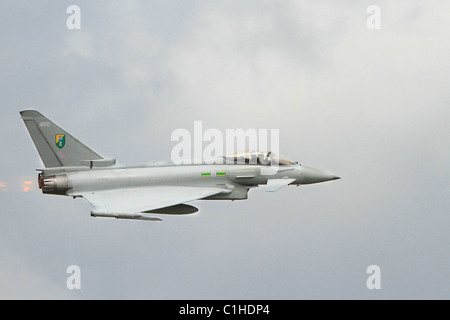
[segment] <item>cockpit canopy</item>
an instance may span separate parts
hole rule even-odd
[[[237,164],[270,165],[294,165],[299,163],[297,162],[291,161],[283,157],[273,153],[270,151],[245,151],[243,152],[239,152],[232,154],[226,155],[223,157],[227,164]]]

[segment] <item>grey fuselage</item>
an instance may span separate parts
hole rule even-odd
[[[96,167],[69,167],[47,168],[39,175],[39,187],[46,193],[72,196],[76,197],[85,192],[103,190],[122,189],[151,186],[178,186],[201,187],[215,187],[230,190],[230,192],[218,194],[204,199],[224,199],[233,200],[246,199],[249,188],[267,184],[268,179],[291,179],[289,185],[297,185],[321,182],[339,178],[330,173],[297,164],[287,166],[271,167],[266,165],[234,164],[192,164],[186,165],[162,164],[146,164],[148,165]]]

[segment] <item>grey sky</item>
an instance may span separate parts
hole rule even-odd
[[[0,5],[0,48],[1,145],[4,152],[0,162],[0,238],[0,298],[45,298],[254,299],[357,298],[366,299],[449,299],[449,225],[450,93],[450,2],[432,1],[163,1],[2,1]],[[90,205],[81,199],[42,195],[36,187],[36,171],[42,165],[18,112],[34,107],[105,157],[115,157],[122,163],[170,159],[172,131],[179,128],[193,129],[194,121],[202,120],[204,129],[271,128],[280,130],[280,152],[309,166],[329,170],[341,176],[342,180],[267,193],[262,189],[250,191],[247,202],[199,201],[200,213],[184,217],[164,217],[163,223],[153,223],[90,218]],[[73,263],[81,268],[81,290],[66,289],[66,268]],[[72,3],[81,6],[81,30],[66,29],[67,9]],[[382,290],[368,290],[366,268],[371,264],[380,265]],[[381,8],[381,30],[368,30],[366,7],[374,4]],[[31,190],[23,193],[24,181],[32,180]]]

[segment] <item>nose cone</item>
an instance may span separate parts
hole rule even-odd
[[[302,167],[302,174],[300,179],[300,183],[303,184],[309,184],[323,182],[333,180],[340,179],[340,177],[335,175],[332,173],[325,171],[309,167],[303,166]]]

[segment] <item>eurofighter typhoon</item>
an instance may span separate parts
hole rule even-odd
[[[196,200],[247,200],[248,190],[266,184],[266,191],[274,192],[288,185],[298,185],[318,183],[340,178],[329,172],[307,167],[270,152],[255,151],[238,153],[223,156],[223,161],[212,164],[176,164],[172,162],[156,162],[140,165],[117,165],[115,159],[105,159],[37,111],[27,110],[20,113],[45,167],[38,170],[38,185],[43,193],[68,196],[75,198],[82,197],[92,205],[91,216],[154,221],[162,220],[151,214],[187,214],[198,212],[197,208],[187,203]]]

